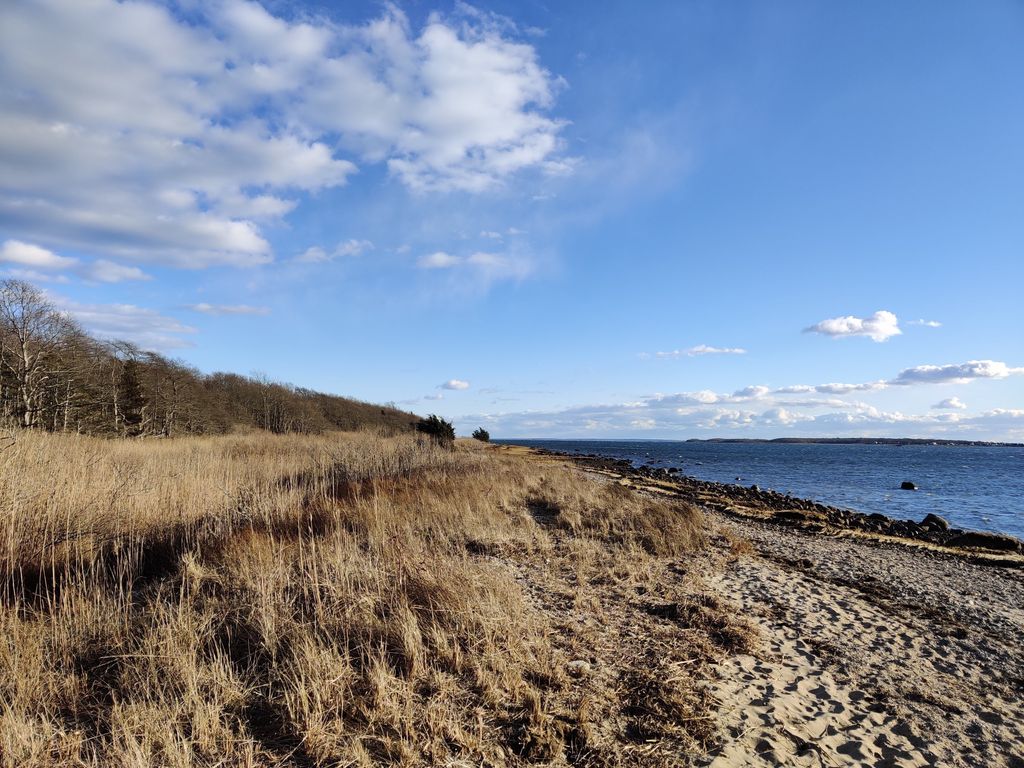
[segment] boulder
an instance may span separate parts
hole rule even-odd
[[[947,531],[951,528],[947,520],[939,516],[932,513],[930,513],[921,521],[920,526],[929,528],[934,530]]]
[[[1022,542],[1014,537],[1010,536],[978,531],[967,531],[945,542],[948,546],[959,547],[974,547],[1002,551],[1022,551]]]
[[[909,481],[903,481],[900,486],[901,490],[917,490],[917,486],[913,482]]]

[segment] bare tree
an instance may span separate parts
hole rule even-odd
[[[62,344],[77,329],[73,321],[56,310],[41,292],[31,285],[19,280],[0,280],[0,370],[11,378],[16,402],[13,409],[23,427],[35,427],[39,418],[47,388],[51,383]]]
[[[51,303],[43,292],[20,280],[0,280],[0,420],[27,428],[126,436],[137,436],[227,432],[239,427],[257,427],[273,432],[313,433],[331,429],[378,428],[388,433],[412,430],[418,417],[399,410],[308,390],[273,381],[265,375],[242,376],[228,373],[203,374],[179,361],[169,359],[125,341],[102,341],[91,337]]]

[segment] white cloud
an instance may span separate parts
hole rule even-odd
[[[220,305],[205,303],[192,304],[187,307],[196,312],[215,316],[234,315],[252,315],[265,316],[270,314],[270,309],[266,307],[243,305]]]
[[[761,399],[771,391],[768,387],[759,385],[754,385],[740,389],[733,393],[732,398],[733,401],[756,399]]]
[[[428,401],[436,401],[444,399],[443,393],[432,394],[424,395],[422,399]]]
[[[531,261],[520,256],[513,256],[483,252],[476,252],[464,257],[438,251],[418,258],[417,264],[421,269],[440,270],[456,270],[470,278],[475,284],[485,287],[498,280],[510,280],[523,279],[531,274],[534,267]]]
[[[856,384],[838,383],[828,383],[814,386],[813,391],[824,394],[836,394],[841,395],[861,391],[874,391],[887,388],[888,383],[884,381],[877,381]]]
[[[68,282],[67,276],[58,273],[64,271],[70,272],[88,281],[111,283],[116,283],[128,280],[148,280],[152,278],[139,268],[121,265],[105,259],[82,263],[78,258],[61,256],[49,250],[39,246],[15,240],[7,240],[0,248],[0,261],[20,265],[29,269],[14,268],[9,270],[10,275],[25,280],[43,282]]]
[[[296,256],[294,260],[301,263],[322,263],[330,260],[330,257],[322,247],[316,246],[311,246],[300,254]]]
[[[454,267],[462,263],[462,259],[442,251],[438,251],[421,257],[417,262],[420,267],[426,269],[446,269]]]
[[[1010,409],[996,408],[974,416],[963,416],[958,420],[963,424],[972,426],[993,427],[1003,428],[1009,430],[1011,435],[1016,435],[1019,441],[1024,440],[1024,409]]]
[[[439,388],[447,390],[466,390],[470,387],[470,383],[467,381],[453,378],[439,385]]]
[[[105,259],[99,259],[85,266],[79,273],[88,280],[107,283],[115,283],[132,280],[143,281],[152,279],[150,275],[146,274],[139,267],[121,265]]]
[[[11,263],[34,269],[53,270],[62,270],[72,268],[78,264],[78,259],[60,256],[49,250],[39,246],[15,240],[6,240],[0,248],[0,261]]]
[[[987,360],[975,360],[960,364],[938,365],[925,365],[904,369],[890,383],[896,385],[905,385],[923,383],[962,383],[977,379],[1000,379],[1024,373],[1024,368],[1012,368],[1003,362]]]
[[[558,163],[562,123],[546,115],[561,84],[539,64],[534,46],[514,40],[515,28],[497,26],[463,10],[448,18],[434,13],[419,30],[393,5],[365,24],[346,25],[315,18],[293,22],[274,16],[257,3],[237,0],[206,4],[61,0],[41,0],[33,3],[0,3],[0,170],[0,227],[14,236],[132,259],[195,268],[218,264],[246,266],[271,261],[271,247],[262,232],[263,223],[288,214],[304,194],[344,184],[360,163],[386,165],[395,177],[412,190],[485,190],[530,167],[545,172]]]
[[[866,392],[882,390],[894,386],[905,386],[921,384],[966,383],[976,379],[1002,379],[1013,375],[1024,374],[1024,367],[1010,367],[1005,362],[986,360],[975,360],[960,364],[936,365],[923,365],[901,370],[894,379],[859,383],[828,383],[816,385],[794,385],[777,388],[773,392],[778,395],[815,393],[843,395],[855,392]]]
[[[852,316],[846,316],[827,319],[806,328],[804,332],[811,332],[836,337],[865,336],[876,342],[883,342],[894,336],[901,334],[897,317],[894,313],[884,310],[879,310],[869,317],[863,318]]]
[[[485,230],[480,232],[480,237],[490,239],[499,240],[503,239],[503,235],[499,232]]]
[[[932,328],[938,328],[942,326],[941,322],[933,320],[918,319],[909,321],[908,325],[920,326]]]
[[[196,332],[195,328],[183,324],[154,310],[129,304],[91,304],[75,302],[60,296],[49,295],[55,306],[75,319],[91,334],[98,338],[130,341],[145,349],[164,350],[186,347],[193,345],[186,337]]]
[[[816,387],[809,385],[792,385],[775,389],[776,394],[806,394],[816,392]]]
[[[294,261],[301,263],[322,263],[331,261],[337,258],[341,258],[358,256],[374,248],[374,244],[368,240],[349,239],[340,243],[329,253],[323,248],[319,246],[311,246],[295,257]]]
[[[71,281],[66,276],[61,274],[45,273],[34,270],[15,268],[7,269],[5,274],[11,277],[29,282],[40,283],[53,283],[66,284]]]
[[[746,354],[746,350],[741,348],[716,347],[704,344],[700,344],[683,350],[675,350],[667,352],[656,352],[655,357],[662,359],[677,359],[683,357],[691,357],[707,355],[739,355]]]
[[[954,410],[963,410],[967,408],[967,405],[957,397],[952,397],[943,400],[933,405],[931,409]]]
[[[768,426],[780,426],[787,427],[800,422],[813,420],[812,416],[797,413],[790,409],[781,407],[777,407],[764,411],[760,416],[760,420],[763,425]]]
[[[724,395],[720,395],[710,390],[701,390],[694,392],[687,392],[668,395],[656,395],[650,399],[659,403],[687,406],[698,404],[713,404],[729,396]]]
[[[372,242],[368,240],[350,239],[341,243],[336,247],[334,252],[337,257],[358,256],[369,250],[373,250],[374,246]]]
[[[477,252],[470,255],[465,262],[478,276],[485,283],[506,279],[521,279],[526,277],[533,271],[533,264],[522,258],[505,255],[481,252]]]
[[[760,385],[752,385],[736,391],[731,394],[717,393],[711,390],[704,390],[666,395],[662,394],[655,395],[637,405],[647,405],[654,403],[679,406],[706,405],[720,403],[738,403],[762,399],[771,392],[770,388]]]

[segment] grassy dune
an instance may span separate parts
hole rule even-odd
[[[0,763],[4,766],[126,766],[676,764],[714,738],[707,701],[693,681],[694,671],[724,646],[744,643],[743,628],[699,594],[663,595],[664,574],[702,545],[703,526],[696,509],[646,498],[565,467],[464,444],[450,452],[410,438],[341,433],[319,437],[254,435],[138,442],[22,432],[0,444],[0,686]],[[645,630],[614,648],[614,632],[631,631],[614,603],[624,593],[656,595],[677,614],[672,637]],[[568,633],[561,620],[570,613],[592,630]]]

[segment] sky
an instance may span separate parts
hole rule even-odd
[[[1020,2],[600,2],[383,3],[331,2],[9,0],[0,5],[0,276],[32,281],[95,336],[127,339],[207,371],[250,373],[452,419],[462,434],[484,425],[494,437],[639,438],[898,436],[1024,441],[1024,9]]]

